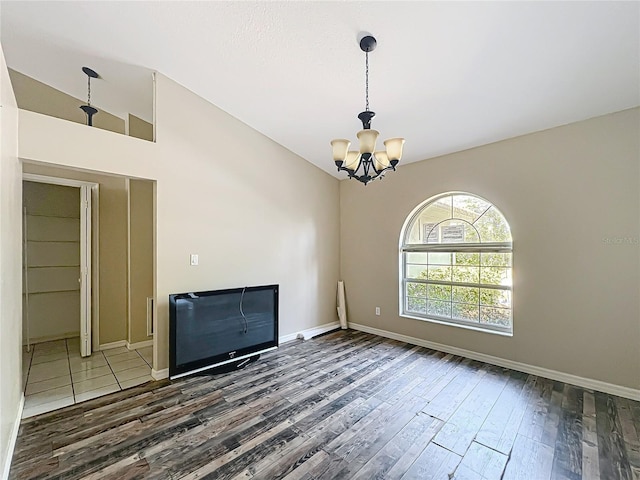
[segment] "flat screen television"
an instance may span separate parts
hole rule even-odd
[[[173,294],[169,295],[170,325],[170,360],[169,377],[175,378],[250,358],[278,347],[278,285],[267,285],[219,290]]]

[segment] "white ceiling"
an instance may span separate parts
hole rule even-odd
[[[381,132],[381,139],[398,136],[406,137],[404,164],[640,105],[640,2],[305,2],[4,2],[0,4],[2,44],[9,66],[82,99],[86,94],[86,79],[79,68],[86,64],[102,75],[101,83],[92,82],[92,96],[97,106],[114,112],[127,111],[151,119],[151,70],[161,72],[338,178],[331,158],[329,140],[340,137],[353,139],[361,126],[356,117],[364,108],[364,55],[356,43],[361,32],[370,32],[378,38],[378,47],[371,55],[370,108],[378,113],[371,126]]]

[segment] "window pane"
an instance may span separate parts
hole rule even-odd
[[[440,244],[456,244],[468,242],[479,243],[480,240],[475,228],[467,222],[459,219],[453,219],[442,222],[440,225]]]
[[[512,240],[508,224],[504,218],[493,205],[488,211],[477,220],[474,224],[480,234],[482,242],[509,242]]]
[[[426,265],[412,265],[408,264],[406,267],[406,274],[408,278],[426,278],[427,274],[427,269]]]
[[[430,300],[447,301],[448,303],[451,299],[451,286],[447,285],[428,285],[427,290],[427,298]]]
[[[416,218],[408,229],[408,234],[405,238],[405,243],[412,244],[439,243],[439,227],[434,228],[432,234],[431,239],[424,237],[425,233],[429,233],[435,225],[447,219],[451,218],[452,204],[452,196],[447,196],[441,198],[427,206]]]
[[[422,223],[423,234],[422,238],[424,243],[432,244],[436,244],[440,242],[440,227],[439,223],[433,222],[428,222],[423,224]]]
[[[503,267],[482,267],[480,270],[480,283],[484,284],[510,286],[512,282],[511,281],[511,269]]]
[[[427,262],[427,257],[428,259],[427,253],[413,252],[409,252],[407,253],[406,254],[406,261],[407,263],[418,264],[426,264]]]
[[[481,323],[484,323],[508,327],[512,326],[511,325],[511,310],[505,308],[485,307],[481,307]]]
[[[480,253],[455,253],[454,262],[455,265],[478,266],[480,263]]]
[[[465,230],[464,241],[467,243],[480,243],[481,239],[477,231],[473,226],[469,225],[467,225]]]
[[[451,281],[451,275],[452,267],[446,266],[431,266],[431,264],[428,268],[428,279],[432,280]]]
[[[425,233],[424,225],[436,225],[451,218],[451,207],[444,202],[438,201],[425,209],[420,215],[417,223],[423,226],[421,234]]]
[[[491,204],[479,198],[467,195],[455,195],[453,198],[454,217],[461,218],[471,223],[475,222],[481,214],[488,210],[491,206]]]
[[[407,297],[407,311],[417,313],[426,314],[426,299],[421,298]]]
[[[500,307],[511,308],[511,292],[503,290],[481,288],[480,291],[480,303],[485,306]]]
[[[452,317],[463,320],[470,321],[478,322],[479,318],[479,306],[470,304],[452,303]]]
[[[428,308],[427,313],[430,315],[434,315],[442,317],[451,318],[451,302],[438,301],[428,300]]]
[[[475,283],[479,283],[479,267],[470,267],[454,266],[453,268],[452,277],[454,282]]]
[[[479,302],[479,288],[454,286],[452,292],[452,300],[455,302],[473,304],[477,305]]]
[[[512,253],[481,253],[481,265],[486,266],[511,266]]]
[[[428,257],[428,263],[432,265],[451,265],[452,259],[453,254],[445,252],[429,252]]]
[[[407,282],[406,287],[406,291],[408,296],[426,298],[427,286],[426,284],[410,282]]]
[[[425,213],[428,213],[432,219],[437,219],[437,221],[441,221],[448,218],[451,218],[452,212],[452,205],[453,197],[450,195],[440,198],[436,201],[432,203],[425,209]]]
[[[415,221],[411,227],[408,231],[408,235],[406,235],[405,240],[405,244],[417,244],[422,243],[420,228],[419,222]]]

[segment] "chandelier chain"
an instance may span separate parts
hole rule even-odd
[[[365,78],[366,92],[366,105],[365,110],[369,112],[369,63],[368,52],[365,52],[366,63],[365,74],[366,80]]]
[[[91,98],[91,90],[90,81],[91,77],[89,76],[87,76],[88,80],[88,106],[91,106],[90,100]]]

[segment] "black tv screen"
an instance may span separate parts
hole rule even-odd
[[[278,284],[253,287],[244,287],[222,290],[173,294],[169,296],[170,312],[170,377],[174,378],[250,357],[259,353],[277,348],[278,344]]]

